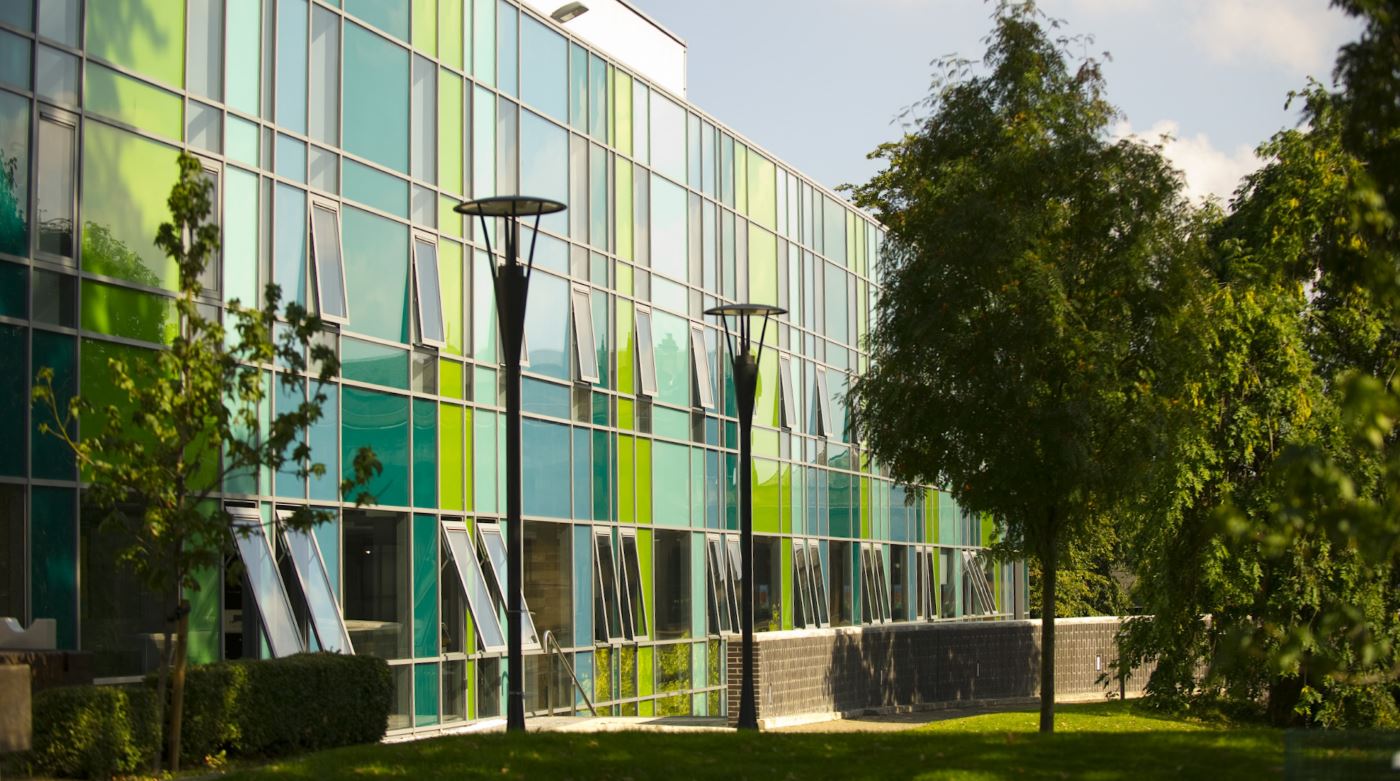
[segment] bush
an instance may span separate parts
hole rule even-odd
[[[380,740],[386,730],[392,695],[392,678],[386,662],[377,658],[319,653],[262,661],[231,661],[191,667],[187,674],[182,730],[182,761],[194,763],[223,752],[229,755],[270,757]]]
[[[89,686],[73,686],[38,691],[33,698],[33,747],[25,756],[35,773],[70,777],[104,778],[141,769],[149,764],[160,741],[160,727],[153,694],[149,689]]]

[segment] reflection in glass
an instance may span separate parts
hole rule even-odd
[[[622,638],[615,562],[611,534],[606,528],[599,528],[594,530],[595,570],[594,619],[595,633],[595,642],[604,643]]]
[[[409,654],[411,616],[410,605],[408,524],[403,514],[363,510],[346,510],[343,517],[343,586],[345,623],[351,641],[358,654],[390,658],[403,658]]]
[[[40,95],[58,104],[74,107],[78,106],[78,73],[79,63],[76,57],[63,51],[40,45],[37,52],[35,89]]]
[[[461,586],[471,612],[478,640],[485,651],[499,651],[506,646],[505,638],[490,590],[465,525],[458,523],[444,523],[443,534]]]
[[[312,207],[312,247],[316,275],[319,313],[325,319],[343,322],[348,316],[341,248],[341,236],[338,212],[317,204]]]
[[[437,245],[421,239],[415,239],[415,269],[418,322],[420,338],[426,343],[441,347],[444,343],[442,308],[437,257]]]
[[[42,252],[68,258],[73,257],[73,233],[75,129],[72,125],[41,118],[39,125],[39,168],[37,206],[39,230],[38,249]]]
[[[638,306],[635,316],[637,339],[637,352],[640,375],[641,395],[657,396],[657,376],[653,344],[651,312]]]
[[[243,564],[247,583],[251,590],[266,641],[275,657],[288,656],[305,650],[278,568],[274,560],[271,546],[261,519],[256,510],[249,508],[230,508],[230,514],[234,516],[236,542]]]
[[[524,566],[525,580],[523,589],[525,602],[534,607],[532,617],[540,633],[551,632],[563,647],[570,645],[573,634],[572,621],[573,609],[572,566],[570,524],[527,521],[524,528]]]
[[[27,223],[27,203],[29,158],[29,123],[30,105],[29,100],[16,94],[0,91],[0,252],[23,256],[28,254]]]
[[[657,530],[655,534],[653,577],[655,593],[655,637],[659,640],[690,638],[692,625],[690,531],[665,531]],[[629,536],[624,541],[636,539]]]
[[[627,597],[625,615],[630,613],[629,639],[643,638],[649,636],[644,588],[640,572],[636,534],[623,532],[620,536],[622,559],[623,591]]]
[[[489,571],[495,588],[494,595],[497,601],[497,608],[501,613],[505,612],[507,605],[506,597],[507,549],[500,526],[493,524],[479,524],[478,529],[486,555],[482,560],[487,566],[482,568]],[[539,646],[539,640],[528,605],[522,594],[522,645],[527,648]]]
[[[329,577],[324,559],[314,536],[307,532],[284,530],[283,538],[291,557],[303,596],[305,600],[319,647],[324,651],[350,654],[354,652],[334,590]]]

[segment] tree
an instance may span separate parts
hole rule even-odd
[[[166,679],[170,678],[168,753],[172,769],[179,770],[189,604],[186,594],[199,588],[195,575],[200,569],[217,568],[236,550],[235,526],[217,498],[226,478],[264,468],[294,471],[301,477],[324,475],[325,466],[313,461],[306,431],[321,418],[327,384],[340,370],[335,351],[316,340],[322,329],[320,319],[292,301],[279,312],[280,289],[268,284],[262,309],[244,307],[236,299],[227,306],[233,334],[204,312],[198,300],[201,274],[220,246],[218,226],[210,222],[213,188],[196,157],[181,153],[178,178],[168,200],[172,221],[161,225],[155,242],[179,267],[179,295],[175,302],[178,330],[169,347],[139,361],[108,360],[108,377],[126,403],[97,411],[76,395],[60,410],[50,368],[40,369],[33,391],[35,403],[47,409],[52,422],[41,424],[40,431],[57,437],[73,449],[86,482],[84,502],[105,512],[103,527],[119,531],[128,544],[114,553],[155,593],[169,595],[171,605],[157,692],[164,715]],[[265,373],[275,364],[283,388],[299,395],[309,389],[304,402],[260,425],[260,406],[269,397]],[[367,446],[354,457],[353,475],[341,481],[342,494],[353,494],[357,505],[374,501],[362,488],[382,467]],[[327,513],[302,507],[281,520],[288,528],[304,531],[327,518]],[[80,420],[88,425],[79,439],[76,428]],[[315,376],[308,377],[307,350]]]
[[[1070,49],[1082,40],[1049,37],[1056,26],[1029,3],[999,7],[980,76],[963,60],[945,60],[915,132],[874,152],[888,167],[855,191],[856,203],[873,210],[889,231],[878,267],[882,288],[869,343],[871,368],[851,390],[858,424],[872,451],[900,482],[945,485],[965,511],[988,514],[1000,525],[1010,548],[1036,560],[1041,570],[1042,653],[1040,729],[1053,732],[1056,576],[1063,555],[1093,524],[1109,518],[1132,490],[1136,466],[1149,456],[1154,406],[1151,349],[1159,330],[1173,328],[1181,299],[1193,294],[1195,280],[1184,260],[1196,245],[1195,213],[1183,197],[1181,181],[1155,146],[1108,137],[1115,110],[1104,97],[1104,83],[1096,61],[1083,58],[1073,70]]]

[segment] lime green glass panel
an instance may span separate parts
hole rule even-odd
[[[80,351],[80,395],[93,406],[93,411],[85,417],[84,429],[88,431],[101,431],[107,424],[107,408],[116,407],[120,415],[125,415],[130,406],[126,394],[110,381],[112,374],[108,364],[111,359],[123,361],[130,371],[136,371],[136,364],[150,361],[154,355],[152,351],[136,347],[84,338]],[[82,479],[89,479],[90,475],[84,474]]]
[[[463,38],[464,28],[464,0],[438,0],[439,24],[440,57],[443,63],[458,70],[463,70],[464,42]]]
[[[439,394],[446,398],[464,400],[464,365],[458,362],[444,358],[439,360]]]
[[[438,523],[436,517],[432,515],[415,514],[413,518],[412,534],[413,596],[413,633],[414,657],[429,657],[438,655],[439,609],[438,588]],[[436,714],[436,698],[432,698],[432,713]]]
[[[83,267],[87,271],[154,287],[162,286],[172,290],[178,286],[178,268],[153,244],[159,225],[169,218],[166,200],[171,185],[177,177],[176,149],[93,121],[85,125],[83,148],[83,175],[82,204],[84,223],[82,234]]]
[[[57,622],[57,648],[72,650],[77,649],[77,539],[74,490],[69,488],[33,486],[31,497],[30,558],[31,606],[33,616],[54,618]],[[193,660],[197,649],[195,635],[196,617],[203,614],[197,604],[192,618],[190,655]]]
[[[638,558],[643,586],[643,593],[647,595],[654,595],[653,540],[653,532],[649,529],[640,529],[637,533]],[[645,603],[646,627],[655,627],[655,610],[654,599],[646,598]],[[650,671],[651,665],[649,664],[641,669]],[[643,693],[649,693],[650,687]]]
[[[155,343],[166,343],[173,337],[177,324],[174,300],[157,294],[119,287],[91,280],[82,280],[81,327],[87,331]]]
[[[789,534],[793,533],[791,511],[793,499],[792,471],[791,464],[780,461],[778,469],[779,475],[780,527],[780,533]]]
[[[409,245],[407,226],[354,208],[345,208],[342,214],[343,253],[351,319],[349,330],[388,340],[406,343],[409,339],[408,310]]]
[[[185,591],[190,604],[188,644],[188,661],[193,664],[208,664],[219,660],[221,640],[219,613],[221,598],[221,587],[219,570],[215,568],[203,568],[192,573],[199,587]]]
[[[344,89],[343,121],[345,150],[407,174],[409,158],[409,51],[355,24],[346,24],[344,31],[344,54],[343,67]]]
[[[637,438],[636,446],[637,523],[649,524],[653,521],[652,504],[653,495],[652,484],[652,440],[644,438]]]
[[[412,9],[412,42],[414,47],[426,53],[432,57],[436,57],[438,52],[437,32],[438,18],[437,0],[413,0]]]
[[[780,543],[781,573],[781,594],[785,595],[794,594],[792,583],[792,547],[784,540]],[[792,629],[794,625],[793,606],[796,599],[785,599],[781,601],[782,625],[783,629]]]
[[[734,156],[734,177],[735,207],[738,212],[745,215],[749,214],[748,199],[748,161],[749,153],[747,147],[740,143],[736,142]]]
[[[777,461],[755,457],[753,473],[753,506],[754,530],[774,534],[780,532],[779,509],[779,483]]]
[[[681,527],[689,526],[690,517],[690,451],[687,446],[658,441],[653,444],[651,471],[652,475],[653,519],[657,525]]]
[[[443,510],[455,510],[460,511],[465,509],[463,489],[464,475],[463,452],[463,417],[464,408],[449,404],[442,404],[439,409],[440,421],[438,451],[438,464],[441,493],[440,506]],[[429,468],[427,464],[421,464],[418,468]]]
[[[617,388],[619,392],[630,394],[634,392],[635,354],[635,333],[632,302],[619,298],[616,303],[617,371]]]
[[[618,257],[629,261],[634,258],[633,217],[633,168],[630,162],[618,156],[615,167],[615,224],[616,252]]]
[[[748,213],[753,220],[771,230],[776,230],[777,217],[776,212],[776,169],[773,163],[760,155],[751,152],[747,155],[748,205]]]
[[[620,153],[630,156],[633,152],[632,145],[633,130],[632,125],[633,98],[632,77],[617,70],[613,89],[615,117],[615,132],[613,136],[615,146]]]
[[[463,253],[462,246],[450,241],[441,241],[438,245],[438,264],[442,310],[445,333],[445,352],[456,355],[465,355],[465,335],[463,269]],[[460,398],[460,379],[456,398]]]
[[[638,498],[634,490],[634,438],[629,436],[618,436],[618,477],[617,481],[618,499],[618,521],[624,523],[631,523],[635,521],[635,503]]]
[[[863,477],[859,479],[860,495],[859,499],[860,509],[860,536],[867,539],[872,538],[870,496],[871,492],[870,479]]]
[[[86,49],[89,54],[175,87],[183,87],[185,67],[185,0],[102,0],[87,4]]]
[[[438,81],[438,159],[439,169],[438,180],[443,190],[454,193],[464,193],[463,184],[463,80],[445,69],[440,69]],[[454,233],[460,235],[460,227]]]
[[[372,447],[383,467],[383,473],[370,481],[368,487],[379,505],[407,506],[408,502],[409,470],[409,398],[346,386],[342,390],[343,413],[342,450],[342,468],[349,471],[359,448],[364,445]],[[344,477],[354,477],[352,471]]]
[[[438,200],[438,227],[441,234],[458,238],[464,238],[463,227],[463,216],[453,211],[460,202],[458,198],[446,196],[440,196]]]

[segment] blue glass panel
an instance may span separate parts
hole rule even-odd
[[[276,173],[300,183],[305,183],[307,160],[307,148],[305,143],[285,135],[279,134],[276,139],[275,154],[275,163]]]
[[[582,428],[574,428],[573,435],[572,487],[573,491],[573,517],[585,521],[591,517],[592,497],[592,477],[591,430]]]
[[[403,506],[408,505],[409,449],[408,444],[409,400],[404,397],[355,388],[347,387],[342,389],[343,415],[342,462],[346,477],[353,477],[352,463],[358,450],[363,444],[372,447],[383,467],[383,473],[369,482],[368,490],[375,495],[376,504]]]
[[[517,92],[518,13],[517,7],[503,0],[499,1],[497,15],[498,19],[497,28],[498,35],[497,44],[497,86],[502,92],[514,96]]]
[[[340,540],[340,527],[338,519],[334,518],[313,528],[313,534],[321,551],[333,593],[339,594],[341,549]]]
[[[569,156],[567,131],[547,120],[528,111],[521,111],[520,116],[520,148],[529,152],[520,156],[519,165],[520,169],[519,192],[533,196],[539,196],[567,203],[569,199],[568,184]],[[540,224],[542,228],[561,234],[568,233],[567,211],[542,217]]]
[[[279,182],[275,191],[274,282],[280,286],[283,303],[295,302],[303,306],[307,305],[307,235],[308,227],[306,192]]]
[[[522,381],[522,408],[527,413],[568,419],[570,413],[570,389],[565,386],[526,377]]]
[[[528,16],[522,20],[521,35],[521,45],[528,54],[522,61],[520,84],[522,101],[562,122],[567,120],[568,101],[567,84],[567,46],[564,38]]]
[[[311,448],[312,463],[321,463],[326,471],[319,477],[312,475],[309,479],[309,495],[312,500],[333,501],[338,498],[339,462],[339,452],[337,443],[340,421],[338,386],[328,385],[321,390],[327,397],[321,406],[322,417],[309,427],[308,442]]]
[[[570,483],[569,459],[570,447],[568,426],[528,419],[522,422],[522,482],[525,514],[568,518],[571,504],[568,487]]]
[[[437,406],[434,401],[422,399],[413,399],[413,461],[414,505],[420,507],[437,507]]]
[[[345,208],[342,217],[342,241],[351,318],[349,330],[388,340],[406,343],[409,338],[408,312],[409,248],[408,227],[354,208]]]
[[[569,284],[564,280],[545,273],[535,273],[532,278],[527,306],[526,327],[531,371],[566,381],[570,379],[570,311]]]
[[[344,337],[341,346],[342,376],[346,379],[407,390],[409,386],[409,351],[365,341]]]
[[[574,631],[574,645],[587,646],[593,644],[593,602],[592,527],[585,525],[578,525],[573,528]],[[585,682],[584,690],[591,691]]]
[[[32,488],[31,509],[31,557],[30,562],[32,615],[36,616],[57,619],[57,646],[62,649],[76,649],[77,645],[77,536],[74,509],[74,489],[36,486]]]
[[[347,12],[406,42],[409,40],[409,10],[411,3],[401,0],[346,0],[345,8]]]
[[[418,514],[413,517],[412,535],[413,567],[413,632],[414,656],[421,657],[437,656],[438,652],[439,619],[438,578],[439,573],[438,558],[439,541],[438,522],[435,516]],[[436,699],[434,698],[431,713],[436,714]]]
[[[276,101],[276,120],[279,125],[299,133],[305,133],[307,128],[307,109],[308,25],[306,0],[280,0],[277,5],[277,56],[275,97]]]
[[[299,465],[289,458],[274,475],[274,492],[278,497],[291,498],[303,498],[305,494],[305,481],[297,475]],[[274,383],[274,415],[280,415],[295,412],[305,399],[304,383],[298,379],[290,387],[282,381],[283,376],[279,375]],[[287,448],[285,455],[291,456],[296,447],[295,442]]]
[[[407,50],[354,24],[346,24],[344,35],[343,76],[344,80],[343,131],[345,149],[380,164],[407,173],[409,161],[409,55]],[[408,3],[394,2],[403,8],[406,20]]]

